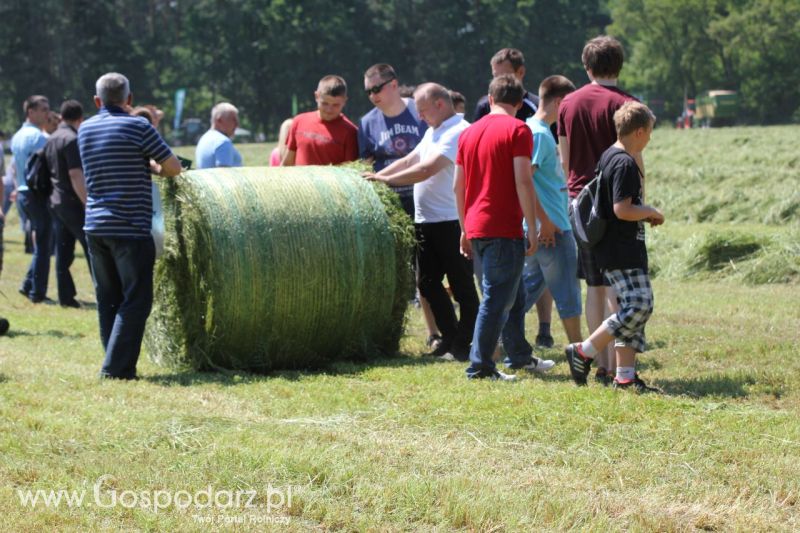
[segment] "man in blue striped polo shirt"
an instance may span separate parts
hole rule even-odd
[[[136,380],[136,368],[146,321],[152,307],[155,248],[151,233],[152,201],[150,172],[173,178],[181,172],[181,164],[157,132],[146,119],[129,115],[122,107],[132,105],[132,96],[127,78],[119,73],[108,73],[99,78],[96,84],[95,104],[100,110],[98,114],[82,124],[77,137],[86,180],[87,197],[85,229],[96,293],[101,340],[105,351],[105,359],[100,373],[101,377]]]

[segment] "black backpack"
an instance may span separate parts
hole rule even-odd
[[[570,220],[574,236],[579,245],[588,249],[593,248],[605,235],[608,223],[607,218],[607,209],[612,208],[613,204],[610,199],[606,205],[602,203],[600,197],[604,189],[602,169],[599,164],[595,171],[595,176],[570,203]],[[616,155],[604,165],[608,166]]]
[[[29,190],[41,197],[48,197],[52,194],[53,188],[51,177],[51,173],[44,153],[44,149],[39,149],[30,156],[26,164],[25,180]]]

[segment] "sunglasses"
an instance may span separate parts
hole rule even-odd
[[[365,93],[368,95],[375,95],[382,91],[383,88],[388,84],[396,78],[391,78],[388,80],[384,81],[384,82],[367,89],[365,89]]]

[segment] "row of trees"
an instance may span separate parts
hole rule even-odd
[[[731,88],[741,91],[744,103],[743,120],[754,122],[784,122],[800,105],[800,72],[790,56],[800,48],[800,4],[795,0],[454,0],[447,2],[428,0],[177,0],[4,0],[0,5],[0,128],[13,131],[21,120],[21,103],[28,94],[41,93],[58,102],[63,98],[76,98],[91,106],[94,80],[102,73],[113,70],[125,73],[131,80],[136,102],[159,104],[172,119],[174,91],[187,88],[186,115],[204,118],[216,100],[229,100],[241,108],[244,125],[273,137],[279,123],[291,113],[294,95],[302,111],[313,106],[313,91],[320,76],[331,73],[343,75],[352,88],[347,114],[357,117],[371,106],[361,90],[363,70],[380,60],[393,64],[406,84],[435,80],[467,95],[470,108],[485,91],[490,77],[489,58],[498,49],[510,45],[525,51],[530,88],[547,75],[561,72],[580,84],[586,81],[579,58],[585,40],[606,30],[622,39],[630,56],[622,75],[625,88],[646,97],[665,99],[667,114],[678,114],[685,90],[689,95],[706,88]]]

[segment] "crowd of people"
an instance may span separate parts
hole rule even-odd
[[[534,94],[524,89],[525,65],[523,53],[510,47],[500,50],[489,60],[493,78],[486,95],[477,103],[471,124],[464,119],[465,97],[435,82],[403,87],[393,66],[381,62],[364,71],[364,91],[374,107],[355,123],[342,114],[349,94],[345,79],[334,75],[322,77],[314,93],[317,109],[286,120],[281,126],[278,144],[270,156],[270,165],[332,165],[363,159],[373,167],[363,178],[383,182],[394,190],[414,223],[417,245],[414,262],[419,301],[426,324],[429,355],[449,361],[468,361],[467,377],[512,380],[517,376],[497,370],[500,356],[508,369],[548,372],[556,362],[536,357],[524,329],[525,314],[536,305],[539,324],[535,345],[553,347],[550,325],[554,301],[568,340],[565,354],[574,382],[585,386],[593,362],[599,383],[644,392],[653,390],[636,373],[636,355],[645,350],[644,327],[653,310],[643,223],[663,224],[663,213],[645,204],[643,151],[656,121],[649,109],[616,86],[623,63],[623,47],[612,37],[600,36],[587,42],[581,58],[590,82],[578,89],[564,75],[547,76]],[[61,105],[61,124],[49,137],[43,130],[51,113],[46,97],[32,96],[25,101],[26,121],[11,141],[21,219],[31,223],[33,260],[19,291],[36,304],[46,298],[52,231],[54,227],[59,304],[69,307],[77,305],[70,270],[76,240],[85,248],[96,292],[101,338],[106,353],[100,376],[134,380],[143,332],[152,302],[154,251],[151,234],[151,173],[169,177],[179,174],[182,166],[153,126],[153,111],[135,113],[128,79],[111,72],[97,80],[95,103],[100,112],[84,122],[81,104],[70,100]],[[212,109],[210,128],[197,143],[195,160],[198,168],[241,166],[242,158],[231,141],[239,122],[237,108],[222,102]],[[599,210],[608,224],[604,236],[594,247],[577,245],[570,202],[595,178]],[[29,191],[24,179],[27,160],[43,148],[54,186],[48,198]],[[585,313],[590,336],[584,340],[581,331],[582,302],[579,278],[587,283]]]

